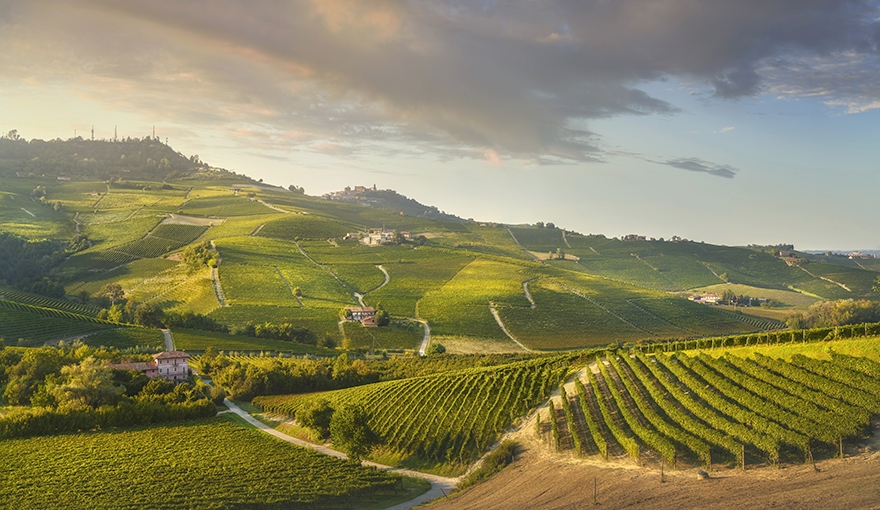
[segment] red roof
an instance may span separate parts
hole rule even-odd
[[[155,360],[165,359],[174,359],[189,358],[190,356],[186,352],[178,351],[164,351],[164,352],[152,355]]]
[[[124,363],[109,364],[108,367],[113,369],[124,370],[146,371],[150,370],[154,370],[158,367],[155,362],[122,362]]]

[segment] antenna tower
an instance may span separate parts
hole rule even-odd
[[[117,134],[117,128],[118,127],[114,126],[114,142],[116,142],[118,141]]]
[[[92,126],[91,129],[91,140],[94,141],[94,126]]]

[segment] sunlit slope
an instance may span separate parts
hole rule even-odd
[[[268,411],[294,418],[297,409],[316,400],[327,400],[335,409],[353,403],[362,404],[370,417],[369,425],[380,437],[387,454],[398,459],[398,463],[436,470],[459,473],[493,442],[515,419],[543,401],[562,379],[568,369],[568,358],[546,358],[492,367],[452,371],[434,375],[377,383],[348,389],[305,395],[257,397],[253,402]]]
[[[820,261],[789,265],[784,259],[746,248],[719,246],[689,241],[662,241],[610,239],[603,236],[585,236],[568,233],[563,236],[562,230],[532,227],[511,227],[511,231],[522,246],[531,251],[543,253],[562,251],[577,258],[577,261],[552,261],[551,263],[620,281],[666,291],[681,291],[727,282],[765,288],[794,290],[828,299],[843,299],[870,296],[877,274],[874,268],[832,264]]]

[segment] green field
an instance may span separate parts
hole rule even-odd
[[[0,501],[9,508],[30,509],[63,507],[89,509],[129,507],[149,508],[362,508],[365,501],[394,503],[402,499],[395,494],[400,482],[398,477],[370,468],[366,468],[285,443],[256,430],[242,427],[221,417],[184,424],[138,429],[7,440],[0,442],[4,457],[4,468],[0,473]]]
[[[142,348],[149,350],[164,350],[165,346],[163,333],[159,330],[151,329],[129,327],[131,328],[119,328],[100,332],[89,336],[83,339],[84,344],[95,347],[102,347],[115,348],[120,350]]]
[[[769,289],[737,284],[718,284],[716,285],[693,289],[693,293],[716,293],[720,295],[726,290],[730,290],[737,295],[744,295],[756,298],[762,298],[773,299],[779,303],[778,307],[785,308],[805,309],[815,302],[820,301],[817,298],[791,291],[775,289]]]
[[[718,357],[698,353],[648,356],[621,350],[610,353],[596,364],[597,370],[586,369],[565,391],[559,412],[545,413],[547,424],[540,431],[545,435],[553,429],[562,431],[551,439],[561,449],[575,449],[578,454],[611,457],[629,456],[641,464],[665,462],[667,466],[682,460],[695,464],[727,463],[740,466],[786,462],[799,464],[812,458],[833,456],[838,451],[840,438],[858,438],[869,429],[872,415],[880,411],[879,383],[880,363],[838,355],[827,361],[795,356],[789,362],[754,354],[748,359],[730,355]]]
[[[425,334],[420,323],[412,322],[396,322],[386,327],[368,328],[364,327],[358,322],[346,322],[344,326],[345,336],[342,347],[353,349],[369,349],[373,350],[384,349],[396,349],[417,350]]]
[[[399,465],[424,469],[439,473],[460,473],[510,425],[514,419],[542,401],[568,371],[568,358],[547,358],[492,367],[453,371],[409,379],[377,383],[359,387],[306,395],[256,397],[253,402],[266,411],[293,417],[298,408],[315,399],[326,399],[333,407],[355,402],[362,404],[370,415],[370,427],[381,437],[384,447],[375,454],[385,461],[394,461]]]

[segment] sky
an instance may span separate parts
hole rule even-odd
[[[461,217],[509,223],[551,222],[574,231],[615,236],[636,233],[655,238],[677,236],[726,245],[793,243],[799,249],[880,249],[880,176],[877,153],[880,125],[880,1],[827,0],[548,0],[544,1],[388,0],[149,0],[0,0],[0,133],[15,129],[24,137],[45,139],[96,136],[144,137],[153,131],[178,151],[273,184],[303,186],[308,194],[318,195],[358,184],[388,188]]]

